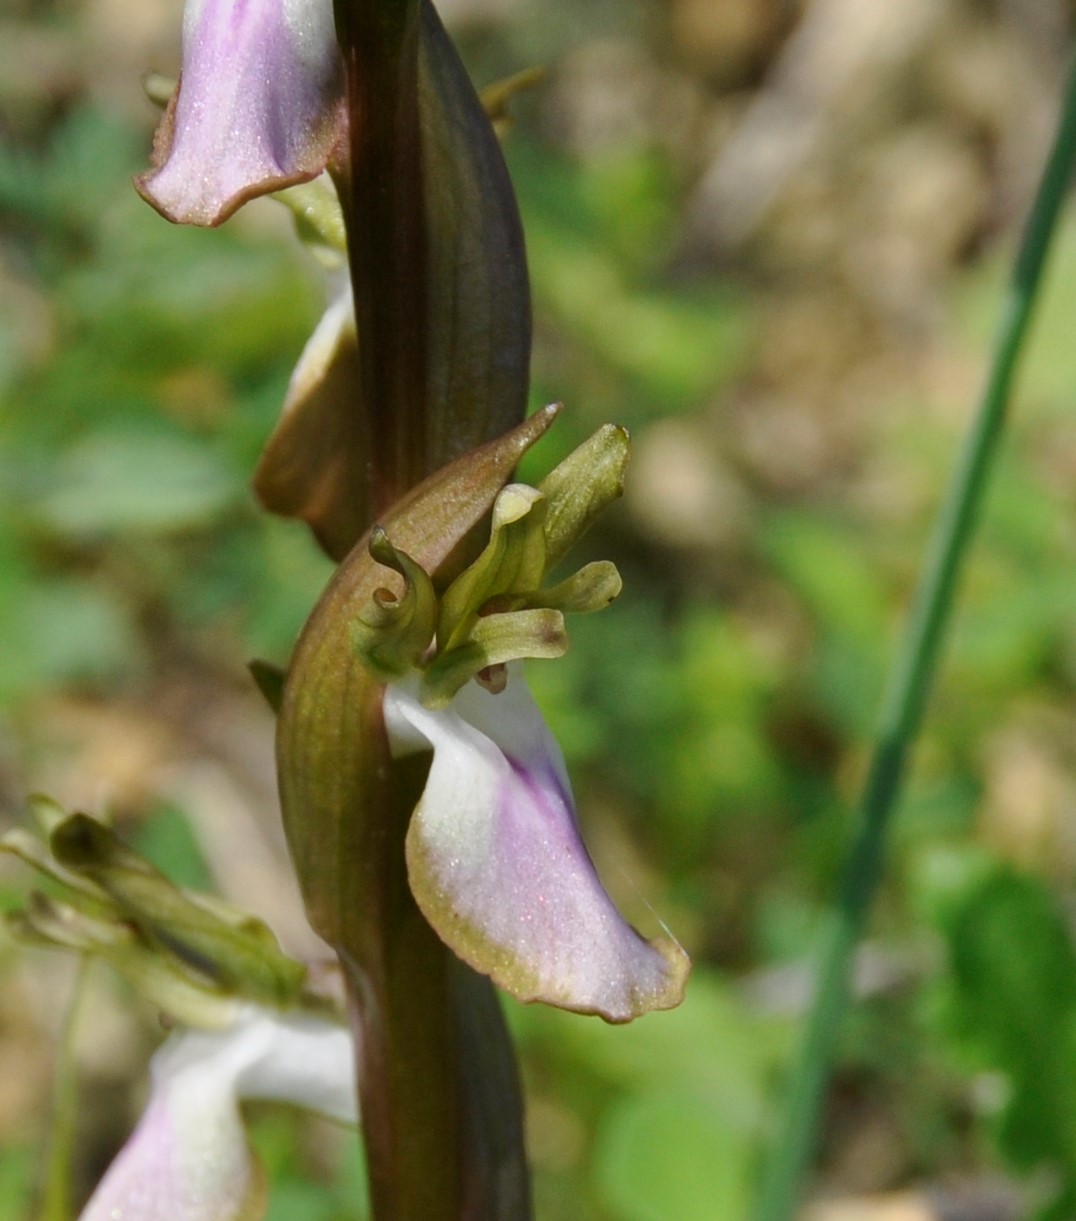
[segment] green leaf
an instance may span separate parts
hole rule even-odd
[[[1071,1182],[1076,1179],[1076,954],[1067,925],[1054,899],[1040,881],[1003,868],[982,876],[974,876],[970,886],[953,900],[942,920],[948,940],[952,974],[952,1011],[956,1027],[984,1065],[1007,1074],[1012,1094],[1002,1112],[999,1136],[1003,1147],[1018,1165],[1030,1167],[1047,1157],[1061,1161]]]
[[[57,476],[58,487],[41,502],[40,511],[53,529],[79,540],[116,531],[172,532],[202,525],[216,517],[238,494],[237,480],[201,444],[179,437],[112,432],[89,436],[74,447],[59,465]]]
[[[594,1175],[598,1191],[619,1221],[728,1221],[746,1216],[751,1196],[751,1145],[743,1133],[731,1125],[719,1101],[685,1088],[650,1092],[626,1098],[615,1104],[602,1126],[595,1158]]]

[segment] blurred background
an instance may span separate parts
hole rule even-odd
[[[569,411],[532,462],[537,472],[608,419],[629,425],[636,441],[628,495],[584,546],[619,563],[627,590],[610,612],[574,623],[567,659],[531,665],[532,684],[569,756],[589,845],[619,905],[648,933],[668,923],[698,964],[685,1006],[625,1028],[506,1002],[523,1056],[540,1221],[739,1221],[746,1216],[809,994],[811,956],[842,863],[884,676],[937,504],[981,382],[1005,274],[1053,126],[1076,10],[1069,0],[448,0],[441,6],[479,86],[541,63],[546,79],[518,103],[507,150],[525,219],[537,307],[533,401],[564,399]],[[146,68],[178,71],[179,0],[5,0],[0,13],[0,818],[18,822],[30,790],[102,814],[182,883],[214,887],[267,919],[295,953],[312,949],[286,867],[273,788],[271,719],[244,670],[252,656],[282,662],[330,570],[300,526],[261,515],[247,483],[327,288],[280,207],[262,200],[215,233],[171,228],[134,195],[129,176],[145,166],[156,116],[138,84]],[[946,661],[896,826],[885,885],[857,964],[857,1006],[844,1031],[806,1217],[811,1221],[984,1221],[1076,1215],[1076,420],[1076,224],[1062,231]],[[74,964],[17,949],[0,939],[0,1215],[27,1219],[49,1110],[53,1055]],[[100,970],[80,1033],[79,1196],[89,1189],[139,1112],[156,1016]],[[349,1134],[267,1109],[254,1112],[254,1140],[275,1181],[271,1221],[360,1221],[362,1167]],[[30,881],[16,864],[0,859],[0,903],[15,906]]]

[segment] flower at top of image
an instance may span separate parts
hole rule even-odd
[[[331,0],[187,0],[184,17],[182,69],[179,82],[156,134],[152,168],[135,179],[141,195],[170,221],[212,226],[222,222],[247,200],[318,176],[346,133],[343,66],[335,33]]]

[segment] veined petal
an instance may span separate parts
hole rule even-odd
[[[323,168],[343,129],[342,63],[335,35],[331,0],[187,0],[183,36],[183,66],[178,89],[156,134],[152,169],[135,180],[142,195],[169,220],[206,225],[218,225],[249,198],[315,177]]]
[[[150,1101],[133,1134],[106,1173],[79,1221],[252,1221],[264,1210],[265,1190],[262,1174],[249,1149],[237,1106],[241,1098],[264,1098],[292,1102],[345,1122],[356,1122],[352,1044],[347,1030],[336,1023],[300,1014],[277,1014],[248,1005],[233,1026],[215,1031],[183,1029],[171,1035],[153,1058]]]
[[[391,745],[397,755],[432,747],[434,755],[426,787],[407,834],[407,854],[412,890],[421,909],[442,938],[462,958],[523,1001],[538,1000],[619,1022],[679,1003],[689,967],[687,956],[670,937],[648,943],[622,919],[600,882],[580,838],[563,758],[525,685],[519,666],[511,666],[507,689],[497,696],[469,682],[448,708],[432,712],[419,702],[416,686],[398,682],[387,687],[384,706]]]

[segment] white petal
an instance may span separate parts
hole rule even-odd
[[[353,1040],[349,1029],[337,1023],[301,1014],[273,1015],[262,1011],[248,1028],[245,1037],[253,1049],[255,1036],[259,1041],[261,1056],[251,1058],[240,1074],[237,1083],[238,1096],[245,1099],[264,1099],[291,1103],[344,1123],[356,1124],[358,1120]]]
[[[153,1087],[148,1105],[132,1135],[110,1167],[82,1215],[81,1221],[237,1221],[252,1213],[261,1189],[258,1170],[251,1156],[239,1116],[234,1088],[237,1069],[228,1045],[219,1045],[220,1036],[184,1032],[171,1036],[155,1066]],[[170,1071],[156,1071],[171,1059],[181,1062]]]

